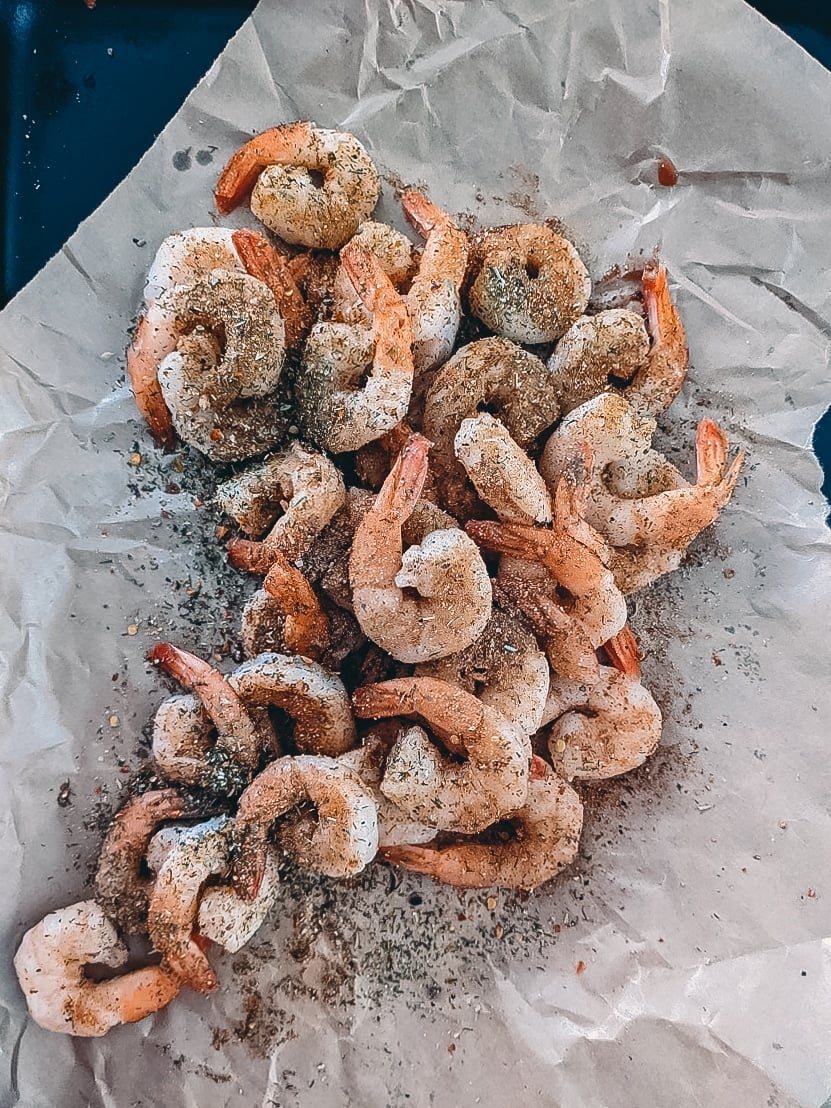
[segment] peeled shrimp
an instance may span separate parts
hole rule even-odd
[[[514,440],[524,449],[528,449],[540,434],[556,420],[559,411],[553,377],[539,359],[505,339],[486,338],[462,347],[437,373],[426,395],[423,416],[424,434],[434,442],[433,464],[444,505],[460,519],[468,519],[476,501],[468,486],[465,473],[455,456],[453,442],[464,419],[477,416],[480,406],[487,404],[498,416]]]
[[[101,906],[124,932],[133,933],[145,930],[148,900],[153,884],[153,879],[142,874],[141,867],[150,840],[161,822],[179,817],[182,813],[183,801],[173,788],[148,792],[130,799],[117,814],[101,848],[95,882],[96,897]]]
[[[299,864],[332,877],[351,876],[361,871],[376,855],[378,840],[377,815],[374,800],[354,774],[335,759],[317,756],[283,757],[268,765],[248,787],[240,799],[236,820],[236,829],[239,851],[234,870],[234,886],[241,895],[249,900],[258,894],[264,872],[269,828],[273,821],[308,800],[317,807],[317,821],[307,838],[302,829],[284,843]]]
[[[277,550],[293,561],[305,554],[318,534],[345,503],[346,493],[342,476],[336,466],[323,455],[294,442],[291,446],[264,462],[223,483],[217,490],[217,501],[225,512],[232,517],[250,534],[260,534],[273,524],[261,542],[235,538],[228,544],[229,558],[234,566],[266,574]]]
[[[180,832],[175,844],[160,865],[150,898],[148,917],[148,930],[154,947],[162,953],[165,965],[170,966],[192,990],[206,992],[216,987],[217,978],[207,958],[193,936],[197,918],[200,894],[205,883],[211,876],[221,874],[228,869],[232,822],[228,817],[217,817]]]
[[[359,245],[350,243],[341,251],[341,263],[371,323],[371,329],[338,323],[319,323],[312,330],[304,349],[302,373],[298,385],[298,405],[306,431],[314,441],[334,453],[356,450],[394,427],[406,414],[413,382],[412,327],[406,306],[374,255]],[[359,382],[368,365],[370,373],[362,386]]]
[[[559,338],[585,310],[591,293],[591,283],[588,272],[573,244],[544,224],[523,224],[492,229],[484,234],[477,245],[476,254],[480,267],[469,292],[470,310],[492,330],[501,336],[522,343],[547,343]]]
[[[231,212],[251,190],[251,209],[254,215],[286,242],[319,248],[338,249],[354,235],[360,223],[369,217],[378,199],[380,187],[377,171],[365,149],[355,137],[348,133],[322,129],[309,122],[296,122],[276,127],[256,135],[232,156],[222,173],[215,189],[216,206],[223,215]],[[322,175],[322,185],[318,185],[310,175],[314,172]]]
[[[556,379],[561,413],[566,414],[592,398],[608,389],[610,375],[620,381],[628,381],[645,361],[649,348],[649,339],[642,317],[633,311],[621,309],[610,309],[591,316],[583,316],[574,322],[560,340],[547,364]]]
[[[428,677],[395,679],[357,689],[352,697],[356,717],[373,719],[415,716],[422,718],[451,754],[465,757],[462,763],[441,753],[421,727],[411,727],[400,734],[388,757],[380,790],[413,819],[435,827],[476,833],[525,803],[531,752],[529,740],[498,713],[467,692],[448,683]]]
[[[420,543],[403,550],[402,525],[412,513],[426,478],[428,442],[420,434],[410,437],[372,506],[356,529],[349,562],[349,575],[356,618],[365,634],[400,662],[430,661],[465,648],[478,637],[490,617],[492,596],[489,574],[477,548],[459,529],[431,530]],[[418,595],[407,595],[405,588],[415,589]]]
[[[548,490],[534,463],[515,441],[500,420],[485,412],[473,418],[463,420],[454,440],[454,450],[481,499],[491,507],[502,521],[531,522],[548,526],[552,520],[552,507]]]
[[[641,412],[648,415],[656,415],[669,406],[682,387],[686,375],[689,357],[683,324],[669,292],[665,266],[654,262],[643,271],[643,298],[652,344],[646,359],[625,391],[626,399]]]
[[[511,837],[504,841],[501,835],[494,841],[458,841],[437,847],[406,845],[383,849],[381,853],[385,860],[451,885],[464,888],[485,888],[492,887],[533,889],[554,877],[576,859],[583,820],[583,808],[578,794],[539,758],[533,757],[526,802],[519,810],[504,818],[513,825]]]
[[[158,379],[158,369],[166,357],[174,352],[184,333],[185,321],[179,318],[179,299],[175,292],[180,286],[189,285],[215,271],[238,273],[250,272],[270,287],[282,314],[289,296],[281,294],[281,288],[291,286],[293,279],[274,248],[256,233],[219,228],[195,228],[169,235],[161,244],[150,268],[144,290],[145,310],[127,354],[127,367],[138,407],[157,441],[168,449],[174,444],[174,430],[170,413]]]
[[[283,651],[318,659],[328,646],[330,634],[329,622],[314,591],[304,575],[289,562],[279,551],[275,551],[273,563],[260,590],[251,597],[243,610],[242,623],[243,646],[247,655],[252,656],[262,653],[258,645],[265,638],[272,641],[278,621],[282,621],[281,639]]]
[[[428,371],[446,361],[452,351],[461,319],[460,287],[464,279],[468,255],[467,236],[450,216],[413,189],[406,189],[401,197],[402,208],[407,219],[417,232],[427,240],[417,272],[405,300],[412,320],[414,336],[413,355],[416,374]]]
[[[603,779],[627,772],[642,764],[655,750],[660,740],[662,724],[661,712],[648,690],[635,678],[609,666],[600,666],[599,679],[589,684],[579,683],[553,675],[543,718],[543,726],[553,721],[548,734],[548,746],[555,768],[566,779]]]
[[[613,548],[610,564],[622,590],[632,592],[678,566],[691,540],[715,520],[732,495],[745,454],[741,453],[727,469],[728,439],[712,420],[701,420],[696,436],[697,483],[689,484],[675,467],[650,446],[656,421],[642,415],[621,396],[605,393],[569,414],[549,439],[540,461],[540,470],[549,485],[558,480],[577,451],[588,445],[592,463],[584,509],[585,517]]]
[[[49,914],[24,935],[14,959],[14,966],[32,1018],[44,1029],[83,1037],[102,1036],[114,1026],[139,1021],[162,1008],[176,996],[181,986],[179,978],[166,966],[150,966],[104,981],[96,982],[84,976],[85,966],[95,964],[118,968],[128,960],[127,949],[118,938],[115,927],[95,901],[86,900]]]
[[[545,654],[539,649],[536,639],[509,614],[494,608],[491,618],[478,639],[463,651],[433,662],[423,663],[416,668],[416,676],[428,676],[457,685],[478,697],[482,703],[498,712],[523,734],[533,735],[540,727],[549,685],[549,665]]]

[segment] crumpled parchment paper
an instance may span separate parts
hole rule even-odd
[[[831,77],[751,10],[734,0],[422,0],[262,2],[137,168],[0,317],[2,740],[0,868],[2,1103],[30,1108],[244,1106],[542,1105],[817,1108],[831,1096],[831,771],[829,767],[829,541],[810,431],[829,400],[831,209]],[[693,360],[688,385],[662,424],[661,444],[691,474],[695,421],[710,414],[750,456],[732,504],[680,571],[636,599],[633,623],[647,651],[645,675],[667,714],[663,748],[642,772],[586,792],[588,815],[579,864],[563,879],[532,895],[458,893],[379,865],[350,885],[292,875],[273,920],[247,952],[217,959],[222,988],[210,997],[186,993],[157,1017],[86,1042],[49,1034],[27,1020],[10,961],[22,933],[48,911],[83,897],[103,827],[147,745],[141,734],[167,689],[142,657],[162,637],[204,654],[234,639],[241,601],[255,584],[226,570],[208,504],[214,477],[187,454],[183,473],[153,449],[124,380],[123,353],[153,250],[167,232],[216,219],[210,191],[225,159],[252,131],[301,117],[355,131],[388,177],[381,213],[401,224],[391,183],[424,183],[440,205],[483,222],[556,215],[569,227],[596,277],[628,255],[661,247],[686,322]],[[666,153],[682,173],[676,188],[655,186],[656,157]]]

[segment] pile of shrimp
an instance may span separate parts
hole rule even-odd
[[[48,915],[24,936],[14,962],[32,1016],[43,1028],[94,1036],[160,1010],[184,987],[205,992],[218,986],[210,955],[215,945],[236,952],[279,902],[282,859],[332,878],[353,878],[376,858],[457,887],[535,889],[576,860],[583,821],[581,794],[591,782],[630,772],[654,753],[661,736],[661,710],[641,680],[639,647],[627,621],[627,596],[678,567],[691,540],[715,521],[733,493],[744,456],[729,462],[727,437],[713,421],[702,419],[695,436],[696,475],[690,481],[652,445],[657,419],[683,387],[688,359],[685,332],[657,258],[618,282],[594,284],[575,246],[549,222],[467,231],[419,190],[404,189],[399,202],[418,242],[371,217],[381,189],[373,159],[354,136],[298,121],[258,134],[231,157],[216,186],[216,208],[224,215],[246,202],[266,230],[199,228],[173,234],[161,244],[145,287],[145,307],[126,359],[137,403],[160,448],[182,440],[224,467],[214,501],[236,532],[226,551],[232,567],[261,579],[240,616],[245,662],[229,674],[170,642],[156,644],[148,658],[181,687],[156,710],[152,741],[155,777],[119,811],[104,842],[92,898]],[[86,975],[87,964],[123,967],[132,936],[145,937],[157,957],[142,967],[98,981]]]

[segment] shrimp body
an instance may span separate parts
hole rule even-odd
[[[494,411],[521,448],[528,449],[540,434],[556,420],[559,409],[552,376],[540,360],[513,343],[501,338],[486,338],[474,342],[458,350],[438,371],[424,399],[423,432],[434,443],[433,462],[439,488],[446,507],[460,519],[468,519],[476,502],[468,487],[465,473],[454,452],[455,437],[463,421],[478,415],[480,406],[486,405]]]
[[[409,439],[369,511],[365,514],[356,531],[349,562],[349,575],[356,618],[365,634],[395,658],[405,662],[431,661],[465,648],[479,636],[490,616],[493,595],[487,569],[476,546],[457,528],[431,531],[418,544],[403,550],[402,526],[412,513],[427,475],[427,441],[417,434]],[[407,595],[405,588],[416,589],[417,596]]]
[[[599,679],[587,684],[553,676],[542,724],[554,721],[548,733],[548,747],[556,770],[569,781],[575,778],[592,780],[606,778],[625,773],[641,765],[656,749],[661,737],[662,719],[660,710],[649,692],[638,679],[611,667],[600,666]]]
[[[297,122],[279,126],[256,135],[233,155],[222,172],[215,191],[217,207],[222,214],[228,214],[251,191],[251,209],[256,217],[286,242],[324,249],[338,249],[351,239],[360,224],[369,217],[377,202],[380,186],[376,169],[362,144],[350,133],[322,129],[309,122]],[[323,175],[320,187],[311,176],[312,171]]]
[[[236,820],[236,833],[239,851],[234,870],[234,885],[242,897],[253,900],[260,888],[265,866],[269,828],[273,822],[303,802],[310,802],[317,808],[317,819],[312,831],[306,823],[282,841],[299,865],[333,877],[351,876],[361,871],[376,855],[378,842],[377,812],[372,796],[351,771],[331,757],[301,756],[281,758],[269,764],[248,787],[240,799]]]
[[[371,330],[342,323],[319,323],[313,328],[304,348],[302,374],[298,384],[298,405],[306,433],[321,446],[334,453],[356,450],[395,427],[406,415],[413,383],[412,326],[405,304],[373,254],[358,244],[349,243],[341,253],[341,263],[371,324]],[[364,384],[359,384],[368,365],[369,373]]]
[[[413,353],[416,374],[426,372],[446,361],[453,348],[461,319],[460,287],[464,279],[468,256],[467,236],[450,216],[412,188],[402,194],[401,201],[406,219],[427,242],[417,271],[405,300],[413,323],[414,340]]]
[[[684,328],[669,291],[665,266],[654,262],[643,271],[643,300],[652,341],[651,350],[624,393],[633,406],[646,415],[656,415],[669,406],[679,392],[686,376],[689,357]]]
[[[469,293],[470,310],[498,335],[516,342],[536,344],[554,341],[585,311],[591,292],[591,283],[588,272],[573,244],[544,224],[523,224],[487,230],[475,247],[479,268]]]
[[[95,982],[84,975],[85,966],[95,964],[118,968],[127,961],[127,949],[119,939],[114,925],[95,901],[86,900],[49,914],[24,935],[14,959],[15,969],[32,1018],[44,1029],[85,1037],[102,1036],[113,1027],[143,1019],[167,1005],[179,992],[181,980],[165,966],[149,966],[105,981]]]
[[[424,721],[449,750],[466,758],[460,763],[442,754],[420,726],[402,730],[388,757],[381,786],[383,794],[416,821],[439,828],[474,833],[522,806],[526,798],[531,751],[529,740],[500,715],[467,692],[448,683],[428,677],[395,679],[357,689],[352,699],[356,717],[374,719],[416,716]]]
[[[563,416],[608,389],[610,376],[627,382],[645,361],[649,350],[649,339],[642,317],[635,312],[623,309],[609,309],[592,316],[582,316],[575,321],[559,341],[547,364],[557,382],[559,403]]]
[[[345,503],[346,493],[342,476],[335,465],[323,455],[294,442],[290,447],[223,483],[217,490],[217,503],[250,535],[258,536],[268,531],[260,541],[236,539],[229,543],[229,558],[234,566],[266,574],[274,559],[275,552],[280,552],[290,560],[302,557],[308,550],[316,537]]]
[[[159,866],[149,905],[148,930],[154,947],[162,953],[165,964],[169,966],[195,991],[206,992],[216,987],[216,976],[205,955],[193,936],[202,888],[210,877],[228,870],[232,821],[226,817],[217,817],[196,826],[181,830],[172,848]]]
[[[511,837],[505,841],[501,835],[493,841],[458,840],[440,847],[409,845],[382,849],[381,853],[385,860],[459,888],[487,888],[491,887],[533,889],[554,877],[576,859],[583,820],[583,808],[578,794],[540,759],[534,757],[526,802],[519,810],[504,817],[511,825]]]
[[[473,418],[463,420],[454,440],[454,450],[481,499],[491,507],[502,521],[530,522],[546,525],[552,522],[552,506],[548,490],[534,463],[515,441],[500,420],[485,412]]]

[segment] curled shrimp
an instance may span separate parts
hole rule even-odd
[[[140,932],[145,928],[149,895],[153,885],[153,879],[142,874],[142,863],[150,841],[160,822],[177,818],[182,814],[183,801],[173,788],[147,792],[130,799],[117,814],[101,848],[95,882],[96,899],[107,914],[126,933]]]
[[[236,818],[236,834],[240,849],[234,868],[234,886],[242,897],[251,899],[258,894],[264,872],[269,828],[273,822],[303,802],[310,802],[317,808],[317,820],[309,837],[302,833],[309,828],[304,824],[283,842],[300,865],[332,877],[348,877],[360,872],[376,855],[378,840],[377,815],[374,799],[351,771],[332,758],[308,755],[282,758],[268,765],[242,794]]]
[[[548,734],[548,748],[556,770],[567,779],[601,779],[619,775],[640,766],[655,750],[661,738],[662,720],[660,709],[649,692],[638,679],[609,666],[601,666],[598,679],[586,684],[553,675],[543,718],[543,725],[553,722]]]
[[[453,348],[461,319],[460,287],[464,279],[468,256],[467,236],[450,216],[416,190],[406,189],[400,198],[406,219],[426,241],[421,261],[406,298],[406,303],[413,325],[414,338],[413,355],[416,375],[428,371],[446,361]]]
[[[559,341],[547,364],[557,383],[561,414],[566,414],[609,388],[610,376],[619,381],[628,381],[645,362],[649,349],[649,339],[642,317],[635,312],[624,309],[609,309],[592,316],[582,316],[575,321]]]
[[[201,892],[208,878],[228,871],[232,821],[226,817],[217,817],[201,824],[182,830],[159,867],[149,902],[148,931],[154,947],[162,953],[165,964],[173,969],[192,990],[203,992],[216,988],[217,978],[206,956],[194,937]]]
[[[632,592],[678,566],[690,541],[716,520],[732,495],[745,456],[742,451],[727,468],[728,442],[724,433],[712,420],[702,420],[696,432],[696,483],[691,485],[669,461],[651,446],[655,420],[640,413],[622,397],[605,393],[570,413],[549,439],[540,461],[540,470],[549,485],[559,480],[577,450],[589,448],[592,465],[586,488],[585,517],[611,546],[610,565],[622,590]]]
[[[485,888],[492,887],[533,889],[553,878],[576,859],[583,820],[583,808],[578,794],[540,758],[534,756],[529,779],[527,799],[519,810],[505,817],[500,828],[481,838],[486,841],[457,840],[442,846],[406,845],[382,849],[380,853],[385,860],[451,885],[464,888]],[[505,823],[510,824],[510,834],[506,834]]]
[[[234,566],[254,572],[267,573],[278,551],[291,560],[304,556],[319,533],[345,504],[346,492],[342,476],[330,459],[296,442],[264,462],[223,483],[217,490],[217,501],[224,511],[238,522],[246,532],[256,535],[270,529],[260,541],[236,539],[228,543],[229,559]]]
[[[532,344],[547,343],[559,338],[585,310],[591,293],[591,283],[588,272],[573,244],[544,224],[523,224],[487,230],[476,246],[476,257],[479,268],[469,292],[470,310],[495,333],[513,341]]]
[[[538,436],[556,420],[559,409],[552,376],[539,359],[504,338],[486,338],[462,347],[438,371],[424,399],[423,432],[435,444],[432,459],[444,505],[459,519],[468,519],[477,502],[468,486],[465,472],[453,453],[455,437],[464,419],[477,416],[480,407],[486,405],[496,413],[514,440],[524,449],[530,448]]]
[[[322,129],[309,122],[295,122],[276,127],[256,135],[233,155],[222,172],[215,190],[216,207],[223,214],[230,212],[251,192],[251,209],[256,217],[286,242],[319,248],[338,249],[354,235],[358,227],[372,212],[379,196],[380,184],[375,166],[361,143],[350,133]],[[312,172],[323,175],[320,187],[312,176]]]
[[[643,274],[643,301],[652,342],[648,355],[625,391],[626,397],[633,406],[646,415],[656,415],[669,406],[680,390],[686,376],[689,357],[684,328],[669,291],[665,266],[656,262],[646,267]]]
[[[486,566],[474,544],[457,528],[430,531],[418,544],[403,550],[402,525],[412,513],[426,477],[428,441],[418,434],[409,439],[371,507],[364,516],[355,533],[349,563],[349,576],[356,619],[366,635],[400,662],[431,661],[465,648],[478,637],[489,619],[492,603],[491,585]],[[406,588],[414,589],[418,595],[407,595]]]
[[[413,383],[412,328],[406,306],[374,255],[359,245],[350,243],[341,251],[341,263],[371,323],[371,329],[338,323],[319,323],[311,331],[304,350],[302,374],[298,384],[298,407],[306,431],[313,440],[333,453],[356,450],[394,427],[406,414]],[[368,366],[369,374],[364,384],[358,384]]]
[[[435,827],[474,833],[522,806],[526,798],[531,751],[529,740],[502,716],[469,693],[446,682],[427,677],[395,679],[357,689],[352,699],[357,718],[381,719],[414,716],[424,720],[434,734],[460,762],[441,753],[421,727],[411,727],[401,732],[387,759],[381,791],[413,819]]]
[[[462,651],[439,660],[418,665],[415,676],[427,676],[457,685],[478,697],[481,702],[499,713],[520,732],[527,735],[534,734],[540,727],[549,685],[549,666],[546,656],[539,648],[535,637],[527,631],[508,613],[494,608],[491,618],[475,642]]]
[[[115,926],[95,901],[86,900],[49,914],[24,935],[14,959],[15,970],[31,1016],[38,1025],[48,1030],[84,1037],[100,1036],[116,1026],[141,1020],[167,1005],[179,992],[181,980],[166,966],[151,966],[135,970],[109,980],[96,982],[85,976],[85,967],[91,963],[119,969],[128,959],[127,949],[118,938]]]
[[[481,499],[493,509],[501,521],[531,522],[550,526],[552,519],[551,499],[546,485],[529,456],[520,448],[501,421],[486,412],[462,421],[454,440],[454,450]]]
[[[374,221],[364,221],[350,241],[373,254],[377,259],[383,271],[397,289],[407,282],[413,274],[417,264],[414,259],[412,244],[401,232],[386,224]],[[332,285],[332,306],[334,317],[338,321],[355,325],[363,322],[365,318],[364,308],[344,267],[338,265]]]
[[[279,551],[275,551],[273,563],[263,583],[263,589],[254,594],[245,606],[242,619],[242,632],[243,648],[249,657],[263,652],[260,643],[273,640],[276,624],[282,619],[282,646],[286,652],[318,659],[328,646],[330,639],[329,622],[314,591],[304,575],[289,562]]]

